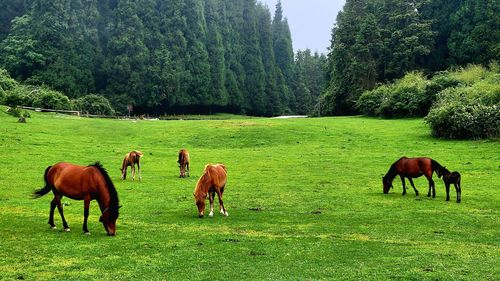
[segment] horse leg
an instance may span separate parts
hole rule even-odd
[[[457,183],[453,184],[455,185],[455,187],[457,194],[457,203],[460,203],[461,201],[461,191],[460,180],[458,180]]]
[[[126,178],[126,177],[128,166],[124,166],[126,167],[122,170],[122,178],[120,179],[125,180]]]
[[[190,162],[186,163],[187,173],[188,173],[188,177],[190,177],[190,171],[189,167],[189,163]]]
[[[65,231],[70,231],[70,229],[65,219],[63,212],[63,207],[61,203],[61,200],[62,196],[56,196],[57,200],[56,201],[58,210],[61,216],[63,224],[64,230]]]
[[[449,197],[450,183],[446,182],[445,181],[446,196],[446,201],[449,201],[450,198]]]
[[[228,213],[223,204],[223,200],[222,195],[223,195],[224,187],[223,187],[219,189],[218,188],[217,192],[219,199],[220,209],[220,213],[226,216],[228,216]]]
[[[406,195],[405,181],[403,176],[400,176],[402,183],[403,192],[402,195]]]
[[[210,209],[209,217],[213,217],[213,208],[214,202],[215,192],[211,191],[213,192],[209,192]]]
[[[54,198],[50,204],[50,211],[48,224],[49,224],[51,229],[56,229],[56,225],[54,223],[54,212],[57,205],[57,200],[55,196]]]
[[[419,193],[417,189],[415,188],[412,178],[408,178],[410,183],[413,188],[415,192],[417,197],[419,196]]]
[[[131,171],[133,182],[135,179],[135,164],[132,164],[131,167]]]
[[[83,230],[84,234],[89,235],[90,233],[87,227],[87,222],[89,214],[90,201],[90,197],[89,199],[88,197],[84,199],[84,215]]]
[[[139,181],[142,181],[141,169],[140,168],[140,164],[138,161],[137,165],[138,167]]]

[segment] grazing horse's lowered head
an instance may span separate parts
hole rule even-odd
[[[213,215],[213,203],[216,192],[219,199],[220,209],[220,213],[224,215],[224,216],[228,216],[228,213],[224,206],[223,201],[223,194],[227,180],[227,170],[224,164],[209,164],[204,167],[203,175],[199,179],[197,183],[193,194],[198,210],[198,214],[200,218],[204,217],[205,201],[208,195],[210,202],[210,212],[209,216],[212,217]]]
[[[139,179],[141,182],[142,178],[140,166],[140,159],[143,155],[143,153],[139,151],[134,150],[126,154],[123,160],[121,169],[120,170],[122,174],[121,178],[122,180],[126,179],[127,169],[129,165],[131,168],[132,179],[135,180],[135,165],[137,164],[139,176]]]

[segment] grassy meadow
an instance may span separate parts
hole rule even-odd
[[[26,124],[17,123],[17,119],[5,113],[6,107],[0,107],[0,279],[49,280],[309,280],[494,280],[500,277],[500,144],[499,140],[453,141],[432,138],[422,119],[388,120],[359,117],[288,119],[179,120],[175,121],[89,119],[50,113],[32,113]],[[58,230],[50,230],[47,222],[52,194],[33,200],[29,194],[43,186],[43,173],[47,166],[63,161],[85,165],[100,160],[114,181],[122,206],[115,237],[108,237],[98,219],[100,214],[96,201],[91,202],[89,222],[90,237],[82,234],[83,202],[62,198],[71,232],[63,232],[59,213],[54,213]],[[457,205],[455,190],[451,188],[451,202],[446,202],[443,181],[434,176],[437,196],[434,200],[427,197],[427,181],[423,177],[414,181],[422,196],[418,200],[410,185],[406,196],[401,196],[402,188],[398,176],[394,181],[394,189],[383,195],[381,178],[400,156],[430,156],[451,170],[459,170],[462,175],[462,203]],[[198,219],[192,192],[205,163],[224,162],[228,168],[228,183],[223,197],[230,217],[222,217],[218,212],[211,218]],[[120,179],[120,167],[124,154],[133,149],[142,150],[142,182]],[[191,156],[191,178],[180,179],[176,161],[179,148],[189,149]]]

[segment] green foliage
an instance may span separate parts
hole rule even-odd
[[[40,91],[33,101],[33,107],[41,108],[46,109],[67,110],[71,110],[71,104],[69,98],[60,92],[44,88],[41,88]]]
[[[353,106],[363,92],[373,89],[377,83],[387,83],[404,76],[407,72],[418,70],[430,73],[473,63],[486,65],[492,60],[499,60],[500,23],[498,19],[499,1],[489,0],[445,1],[440,0],[416,1],[383,0],[377,1],[355,0],[347,0],[343,10],[338,14],[336,24],[332,30],[332,37],[327,72],[329,84],[324,94],[330,104],[325,108],[332,108],[326,113],[339,115],[355,113]],[[406,100],[402,95],[395,104],[386,104],[390,106],[395,105],[398,109],[388,111],[397,111],[404,115],[411,114],[405,109],[406,113],[400,112]],[[440,85],[430,85],[438,88],[428,90],[435,93],[439,90]],[[437,81],[438,84],[446,81]],[[359,103],[356,108],[361,108]],[[467,79],[457,79],[462,81]]]
[[[362,113],[369,116],[380,116],[380,107],[391,91],[390,86],[386,85],[381,85],[370,91],[366,91],[361,95],[356,104],[356,108]]]
[[[78,110],[84,112],[82,113],[87,113],[97,115],[105,115],[109,116],[114,114],[115,112],[110,103],[105,97],[99,95],[93,94],[89,94],[74,101],[74,107]]]
[[[411,1],[405,1],[387,0],[381,1],[347,0],[343,10],[338,14],[336,24],[332,30],[332,37],[328,62],[328,85],[326,93],[333,104],[329,107],[334,109],[325,113],[331,114],[342,115],[355,113],[355,103],[364,91],[373,89],[378,82],[391,81],[401,77],[407,72],[418,69],[419,59],[430,52],[434,34],[431,28],[430,21],[423,19],[418,10],[418,3]],[[405,101],[400,99],[397,103]]]
[[[370,91],[363,93],[356,103],[356,107],[362,112],[372,116],[378,115],[389,118],[424,116],[428,111],[434,98],[432,92],[428,91],[429,87],[429,83],[425,77],[421,72],[411,72],[404,77],[389,85],[383,85]]]
[[[0,67],[6,68],[15,79],[39,86],[46,85],[74,99],[93,93],[105,96],[120,113],[126,110],[126,105],[133,105],[138,113],[180,113],[193,111],[208,112],[213,110],[260,115],[276,115],[296,109],[293,79],[293,52],[289,27],[281,12],[273,21],[268,8],[255,1],[196,0],[98,1],[59,1],[37,0],[22,2],[17,1],[1,6],[0,23],[22,13],[12,21],[11,30],[0,30],[0,36],[7,36],[0,45]]]
[[[500,136],[500,76],[490,73],[488,78],[477,82],[469,86],[463,87],[449,88],[443,91],[438,95],[438,99],[425,119],[430,126],[433,135],[439,137],[465,139],[473,138],[471,139],[498,137]],[[469,70],[464,70],[465,74],[457,76],[467,77],[467,81],[470,81]]]
[[[10,115],[14,116],[14,117],[18,118],[22,117],[27,118],[31,117],[30,113],[28,111],[19,109],[20,108],[15,107],[11,107],[7,109],[7,113]]]

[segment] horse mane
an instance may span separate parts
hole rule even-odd
[[[390,168],[384,177],[385,178],[390,182],[392,182],[392,181],[397,174],[397,170],[396,166],[397,164],[401,159],[398,160],[392,164]]]
[[[205,165],[202,176],[198,179],[194,193],[195,196],[198,197],[198,194],[201,189],[201,182],[205,180],[210,174],[210,173],[207,168],[212,164],[208,164],[206,165]]]
[[[118,218],[119,212],[119,202],[118,195],[116,189],[109,176],[106,170],[99,161],[91,165],[88,165],[97,168],[105,180],[108,191],[110,196],[110,200],[109,209],[110,213],[114,218]]]

